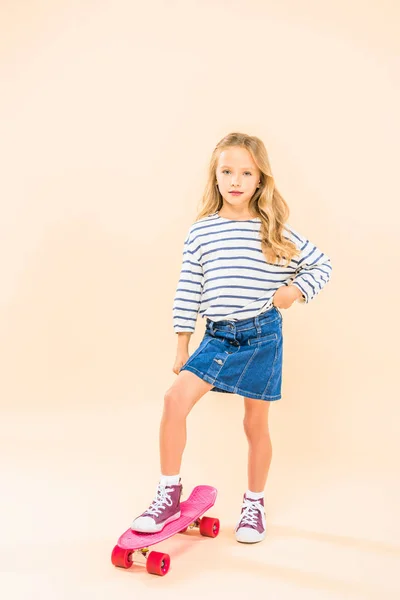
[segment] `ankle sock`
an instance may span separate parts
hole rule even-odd
[[[246,497],[250,499],[257,500],[264,498],[264,492],[260,492],[258,493],[247,490],[246,495]]]
[[[175,475],[171,476],[166,476],[162,474],[161,474],[160,478],[160,482],[164,485],[178,485],[180,482],[180,474]]]

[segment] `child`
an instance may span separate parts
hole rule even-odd
[[[186,443],[186,418],[197,401],[209,390],[243,395],[245,408],[244,429],[249,443],[248,464],[248,489],[244,495],[240,517],[235,528],[236,540],[250,543],[264,540],[266,527],[264,493],[272,452],[268,428],[269,402],[281,399],[283,342],[281,309],[287,309],[296,301],[308,304],[318,294],[330,279],[332,267],[329,257],[287,224],[289,208],[275,186],[265,146],[259,138],[234,132],[221,140],[212,154],[208,179],[201,210],[185,240],[182,266],[173,306],[174,331],[178,334],[178,347],[173,371],[179,376],[165,395],[160,431],[160,452],[161,474],[155,498],[149,508],[132,522],[131,529],[142,532],[156,532],[180,516],[180,500],[182,489],[180,474],[182,456]],[[198,313],[206,320],[206,330],[199,347],[189,356],[188,349],[190,336],[194,331]]]

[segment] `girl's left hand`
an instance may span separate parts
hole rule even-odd
[[[273,305],[279,308],[285,309],[290,308],[295,301],[302,296],[301,290],[298,287],[291,285],[287,286],[282,286],[278,288],[273,297]]]

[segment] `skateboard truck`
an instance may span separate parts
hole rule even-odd
[[[144,549],[140,549],[134,550],[132,551],[129,558],[132,563],[146,565],[147,559],[150,551],[149,548],[142,548]]]

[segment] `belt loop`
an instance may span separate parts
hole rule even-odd
[[[257,335],[260,336],[261,331],[261,327],[259,322],[260,320],[259,316],[257,316],[254,318],[255,326],[257,331]]]

